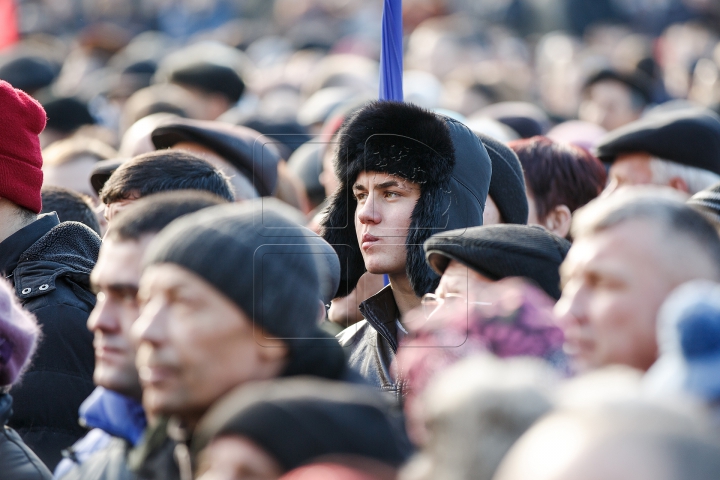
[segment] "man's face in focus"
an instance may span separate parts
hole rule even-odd
[[[396,275],[404,274],[406,270],[406,240],[413,210],[421,194],[420,185],[394,175],[370,171],[363,171],[358,176],[353,186],[353,194],[357,202],[355,217],[355,226],[357,237],[365,263],[366,268],[370,273]]]
[[[196,274],[178,265],[167,263],[148,267],[143,274],[138,295],[141,313],[133,328],[133,337],[139,346],[136,363],[143,388],[143,404],[150,414],[176,415],[189,422],[197,421],[212,403],[235,387],[249,381],[278,377],[284,367],[287,349],[283,341],[272,339],[229,299]]]
[[[576,239],[561,268],[563,287],[562,296],[555,308],[566,337],[566,349],[580,370],[592,369],[613,364],[623,364],[646,371],[657,358],[656,317],[659,307],[677,283],[665,256],[672,253],[661,245],[663,238],[663,230],[650,220],[638,220],[619,224],[602,231]]]
[[[130,338],[130,328],[138,317],[139,311],[136,296],[141,273],[140,266],[142,256],[152,236],[146,236],[138,241],[105,240],[102,245],[97,262],[90,278],[92,286],[97,294],[97,302],[87,322],[89,328],[94,334],[95,363],[94,382],[98,385],[139,400],[142,394],[135,365],[135,348]]]

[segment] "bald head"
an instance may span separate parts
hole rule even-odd
[[[532,428],[521,438],[502,463],[494,480],[692,480],[709,480],[718,478],[720,470],[720,447],[697,431],[691,419],[648,405],[626,405],[594,412],[559,412],[547,417]]]

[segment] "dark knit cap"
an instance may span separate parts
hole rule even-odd
[[[489,195],[495,203],[505,223],[526,225],[528,217],[528,206],[525,188],[525,182],[521,163],[513,150],[503,143],[487,135],[476,132],[486,149],[492,163],[492,173],[489,190]]]
[[[180,218],[161,231],[148,248],[144,264],[175,263],[200,276],[231,300],[258,325],[274,336],[292,339],[309,337],[315,335],[319,308],[320,286],[313,247],[303,237],[316,236],[313,232],[295,224],[273,210],[262,207],[262,201],[253,201],[240,204],[219,205]]]
[[[715,226],[720,226],[720,183],[717,183],[693,195],[687,202],[688,205],[699,211],[712,221]]]
[[[170,82],[193,87],[211,93],[218,93],[226,97],[230,103],[236,103],[241,97],[245,89],[245,84],[239,74],[233,69],[228,66],[207,62],[201,61],[180,67],[169,73],[169,78]]]
[[[653,114],[612,131],[601,140],[597,147],[597,157],[604,162],[613,163],[619,155],[640,152],[644,152],[656,157],[720,174],[720,117],[708,110],[692,108]]]
[[[397,467],[407,460],[412,450],[398,414],[393,412],[380,394],[365,386],[307,378],[295,378],[259,383],[238,388],[219,401],[201,421],[192,439],[192,452],[196,455],[216,437],[224,435],[234,435],[250,439],[276,460],[287,471],[324,456],[339,455],[372,459]]]
[[[560,287],[559,268],[571,245],[568,241],[557,236],[538,226],[514,225],[503,224],[469,228],[432,236],[424,245],[427,260],[434,270],[442,274],[451,260],[456,260],[491,280],[498,280],[508,277],[520,276],[532,280],[553,298],[560,299]]]

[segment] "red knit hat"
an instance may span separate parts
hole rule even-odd
[[[0,80],[0,197],[5,198],[36,213],[42,211],[41,190],[43,179],[41,150],[39,136],[45,126],[47,118],[44,110],[38,102],[24,92],[14,88],[7,82]]]

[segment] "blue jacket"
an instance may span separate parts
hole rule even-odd
[[[92,429],[88,434],[64,452],[65,457],[55,469],[54,478],[61,478],[75,467],[83,464],[94,454],[108,448],[115,437],[134,447],[141,438],[147,424],[144,410],[137,401],[102,387],[97,387],[93,392],[82,404],[79,410],[80,423]]]

